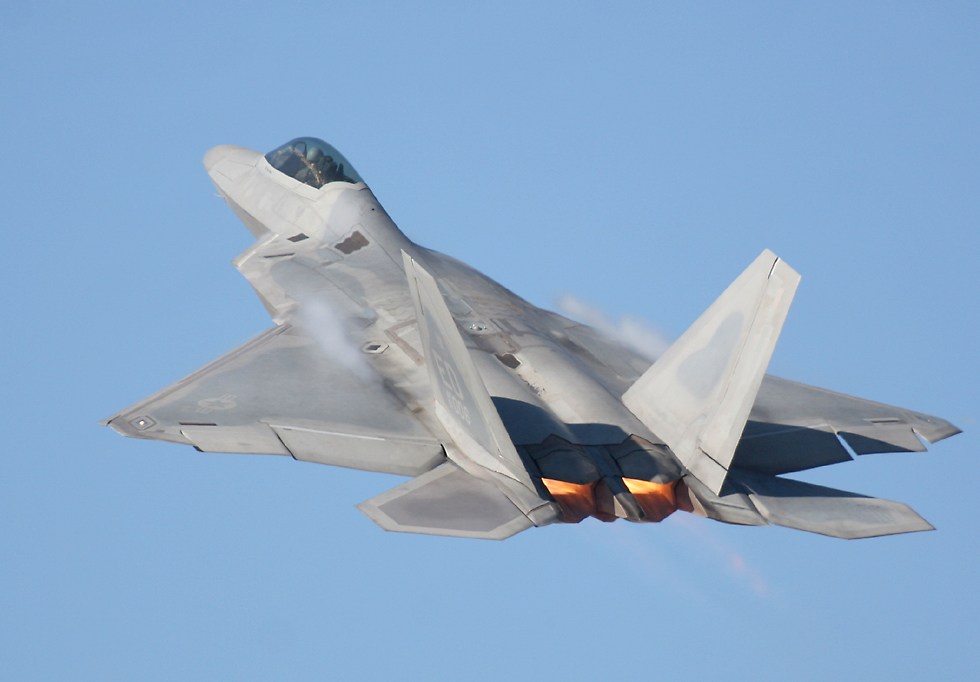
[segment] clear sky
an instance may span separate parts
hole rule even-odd
[[[980,7],[977,3],[358,2],[354,3],[60,3],[0,2],[0,191],[4,208],[3,455],[0,461],[0,677],[7,679],[651,680],[663,677],[745,679],[967,679],[980,666],[977,353],[980,240]],[[540,306],[570,295],[619,322],[626,315],[676,337],[764,247],[772,248],[804,275],[771,369],[779,375],[948,417],[967,432],[924,453],[875,456],[803,475],[807,480],[908,502],[939,531],[848,543],[778,528],[738,528],[678,513],[660,525],[584,524],[532,530],[500,543],[383,533],[354,506],[402,479],[275,458],[200,454],[188,447],[124,439],[96,423],[270,326],[247,282],[228,264],[252,239],[214,192],[200,162],[208,147],[227,142],[266,151],[299,134],[323,137],[344,151],[409,237],[467,261]]]

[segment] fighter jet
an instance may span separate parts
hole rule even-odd
[[[905,504],[814,485],[783,476],[873,453],[919,451],[960,431],[943,419],[766,375],[767,367],[801,276],[771,251],[763,251],[655,362],[589,327],[533,305],[462,262],[416,244],[402,233],[346,158],[323,140],[304,136],[264,154],[236,146],[214,146],[204,157],[204,166],[221,196],[257,240],[233,262],[268,310],[275,326],[183,379],[103,422],[125,436],[186,444],[204,452],[282,455],[304,461],[407,476],[411,479],[360,504],[358,508],[385,530],[501,540],[531,527],[585,520],[658,522],[678,510],[733,524],[782,526],[842,538],[860,538],[933,529]]]

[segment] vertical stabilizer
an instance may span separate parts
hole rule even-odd
[[[434,278],[417,262],[402,251],[406,274],[416,309],[425,360],[435,395],[437,415],[460,449],[473,461],[483,467],[517,481],[533,491],[535,487],[504,426]]]
[[[757,394],[800,279],[799,274],[767,249],[753,262],[623,396],[623,402],[638,418],[670,447],[692,474],[718,495],[721,491],[738,442]]]

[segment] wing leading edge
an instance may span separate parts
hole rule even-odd
[[[105,420],[106,424],[125,436],[189,444],[205,452],[290,455],[297,459],[366,470],[413,476],[428,471],[445,459],[441,444],[380,381],[369,377],[324,354],[318,344],[288,324],[271,329],[173,385]]]

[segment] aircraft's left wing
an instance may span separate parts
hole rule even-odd
[[[366,470],[415,476],[436,467],[445,457],[441,444],[382,383],[380,378],[351,366],[349,360],[328,356],[318,344],[287,323],[270,330],[169,387],[104,421],[108,425],[125,436],[191,444],[201,451],[291,455],[297,459]]]
[[[745,470],[774,475],[796,472],[851,460],[850,451],[858,455],[894,452],[918,452],[926,449],[922,441],[931,444],[960,433],[960,429],[943,418],[780,378],[767,374],[763,379],[733,458],[732,466]],[[651,364],[633,349],[614,339],[604,338],[602,332],[567,320],[567,336],[606,369],[605,376],[611,386],[634,383]]]
[[[734,466],[761,473],[782,474],[850,460],[850,455],[842,444],[841,440],[857,455],[896,452],[920,452],[926,450],[922,442],[934,443],[959,433],[959,429],[945,419],[903,408],[863,399],[767,375],[760,389],[734,458]]]

